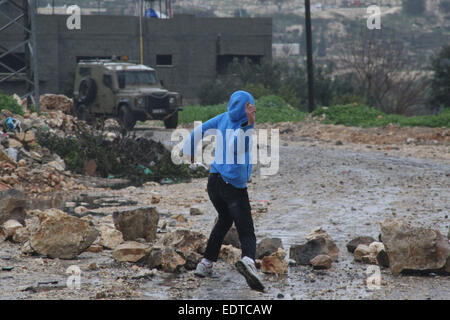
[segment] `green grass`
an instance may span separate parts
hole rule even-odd
[[[255,102],[257,110],[256,117],[256,123],[265,123],[269,122],[273,123],[289,121],[300,121],[306,117],[307,113],[303,113],[287,104],[281,97],[271,95],[273,96],[268,96],[262,97]],[[179,114],[179,122],[183,124],[191,124],[195,121],[200,121],[204,122],[216,116],[217,115],[227,111],[227,103],[209,106],[202,106],[196,105],[184,107],[183,110]]]
[[[0,92],[0,111],[4,109],[8,110],[14,114],[22,115],[23,117],[24,113],[21,107],[17,102],[12,96],[9,96]]]
[[[326,117],[323,121],[323,123],[330,124],[337,124],[349,126],[364,127],[382,127],[387,125],[390,123],[402,126],[444,127],[450,127],[450,109],[445,109],[441,114],[409,117],[401,115],[389,115],[370,107],[363,105],[350,104],[348,105],[339,105],[326,108],[321,107],[316,109],[313,113],[313,116],[321,116],[325,113]]]

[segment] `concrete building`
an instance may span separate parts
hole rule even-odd
[[[144,64],[154,67],[168,89],[181,92],[186,100],[195,101],[202,85],[212,81],[226,70],[226,65],[236,57],[240,58],[247,57],[257,63],[272,59],[272,18],[197,18],[192,15],[175,15],[173,19],[143,19]],[[81,16],[81,30],[68,30],[66,23],[68,15],[37,15],[37,44],[41,93],[60,93],[72,96],[75,66],[78,60],[90,58],[106,58],[115,55],[120,56],[127,55],[131,61],[139,61],[140,54],[139,45],[139,19],[133,16],[115,16],[93,15]],[[0,33],[0,43],[9,47],[24,38],[17,27],[13,26]],[[23,93],[25,82],[18,79],[12,79],[0,88],[7,93]],[[18,63],[13,57],[4,57],[2,61],[11,64]]]

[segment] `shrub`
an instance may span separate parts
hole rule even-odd
[[[7,95],[0,92],[0,111],[4,109],[8,110],[14,114],[23,115],[24,115],[24,112],[21,107],[13,97]]]
[[[257,84],[249,83],[242,89],[252,94],[255,99],[259,99],[260,97],[267,96],[273,94],[272,90],[267,86],[261,83]]]

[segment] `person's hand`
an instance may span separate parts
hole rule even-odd
[[[252,125],[255,121],[256,107],[252,104],[249,102],[247,102],[245,106],[245,110],[248,120],[248,125]]]

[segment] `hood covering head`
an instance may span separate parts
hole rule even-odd
[[[230,99],[228,103],[228,114],[230,119],[234,122],[243,122],[248,121],[247,116],[245,110],[245,106],[248,101],[252,104],[256,104],[255,103],[253,96],[249,93],[245,91],[237,91],[232,94]]]

